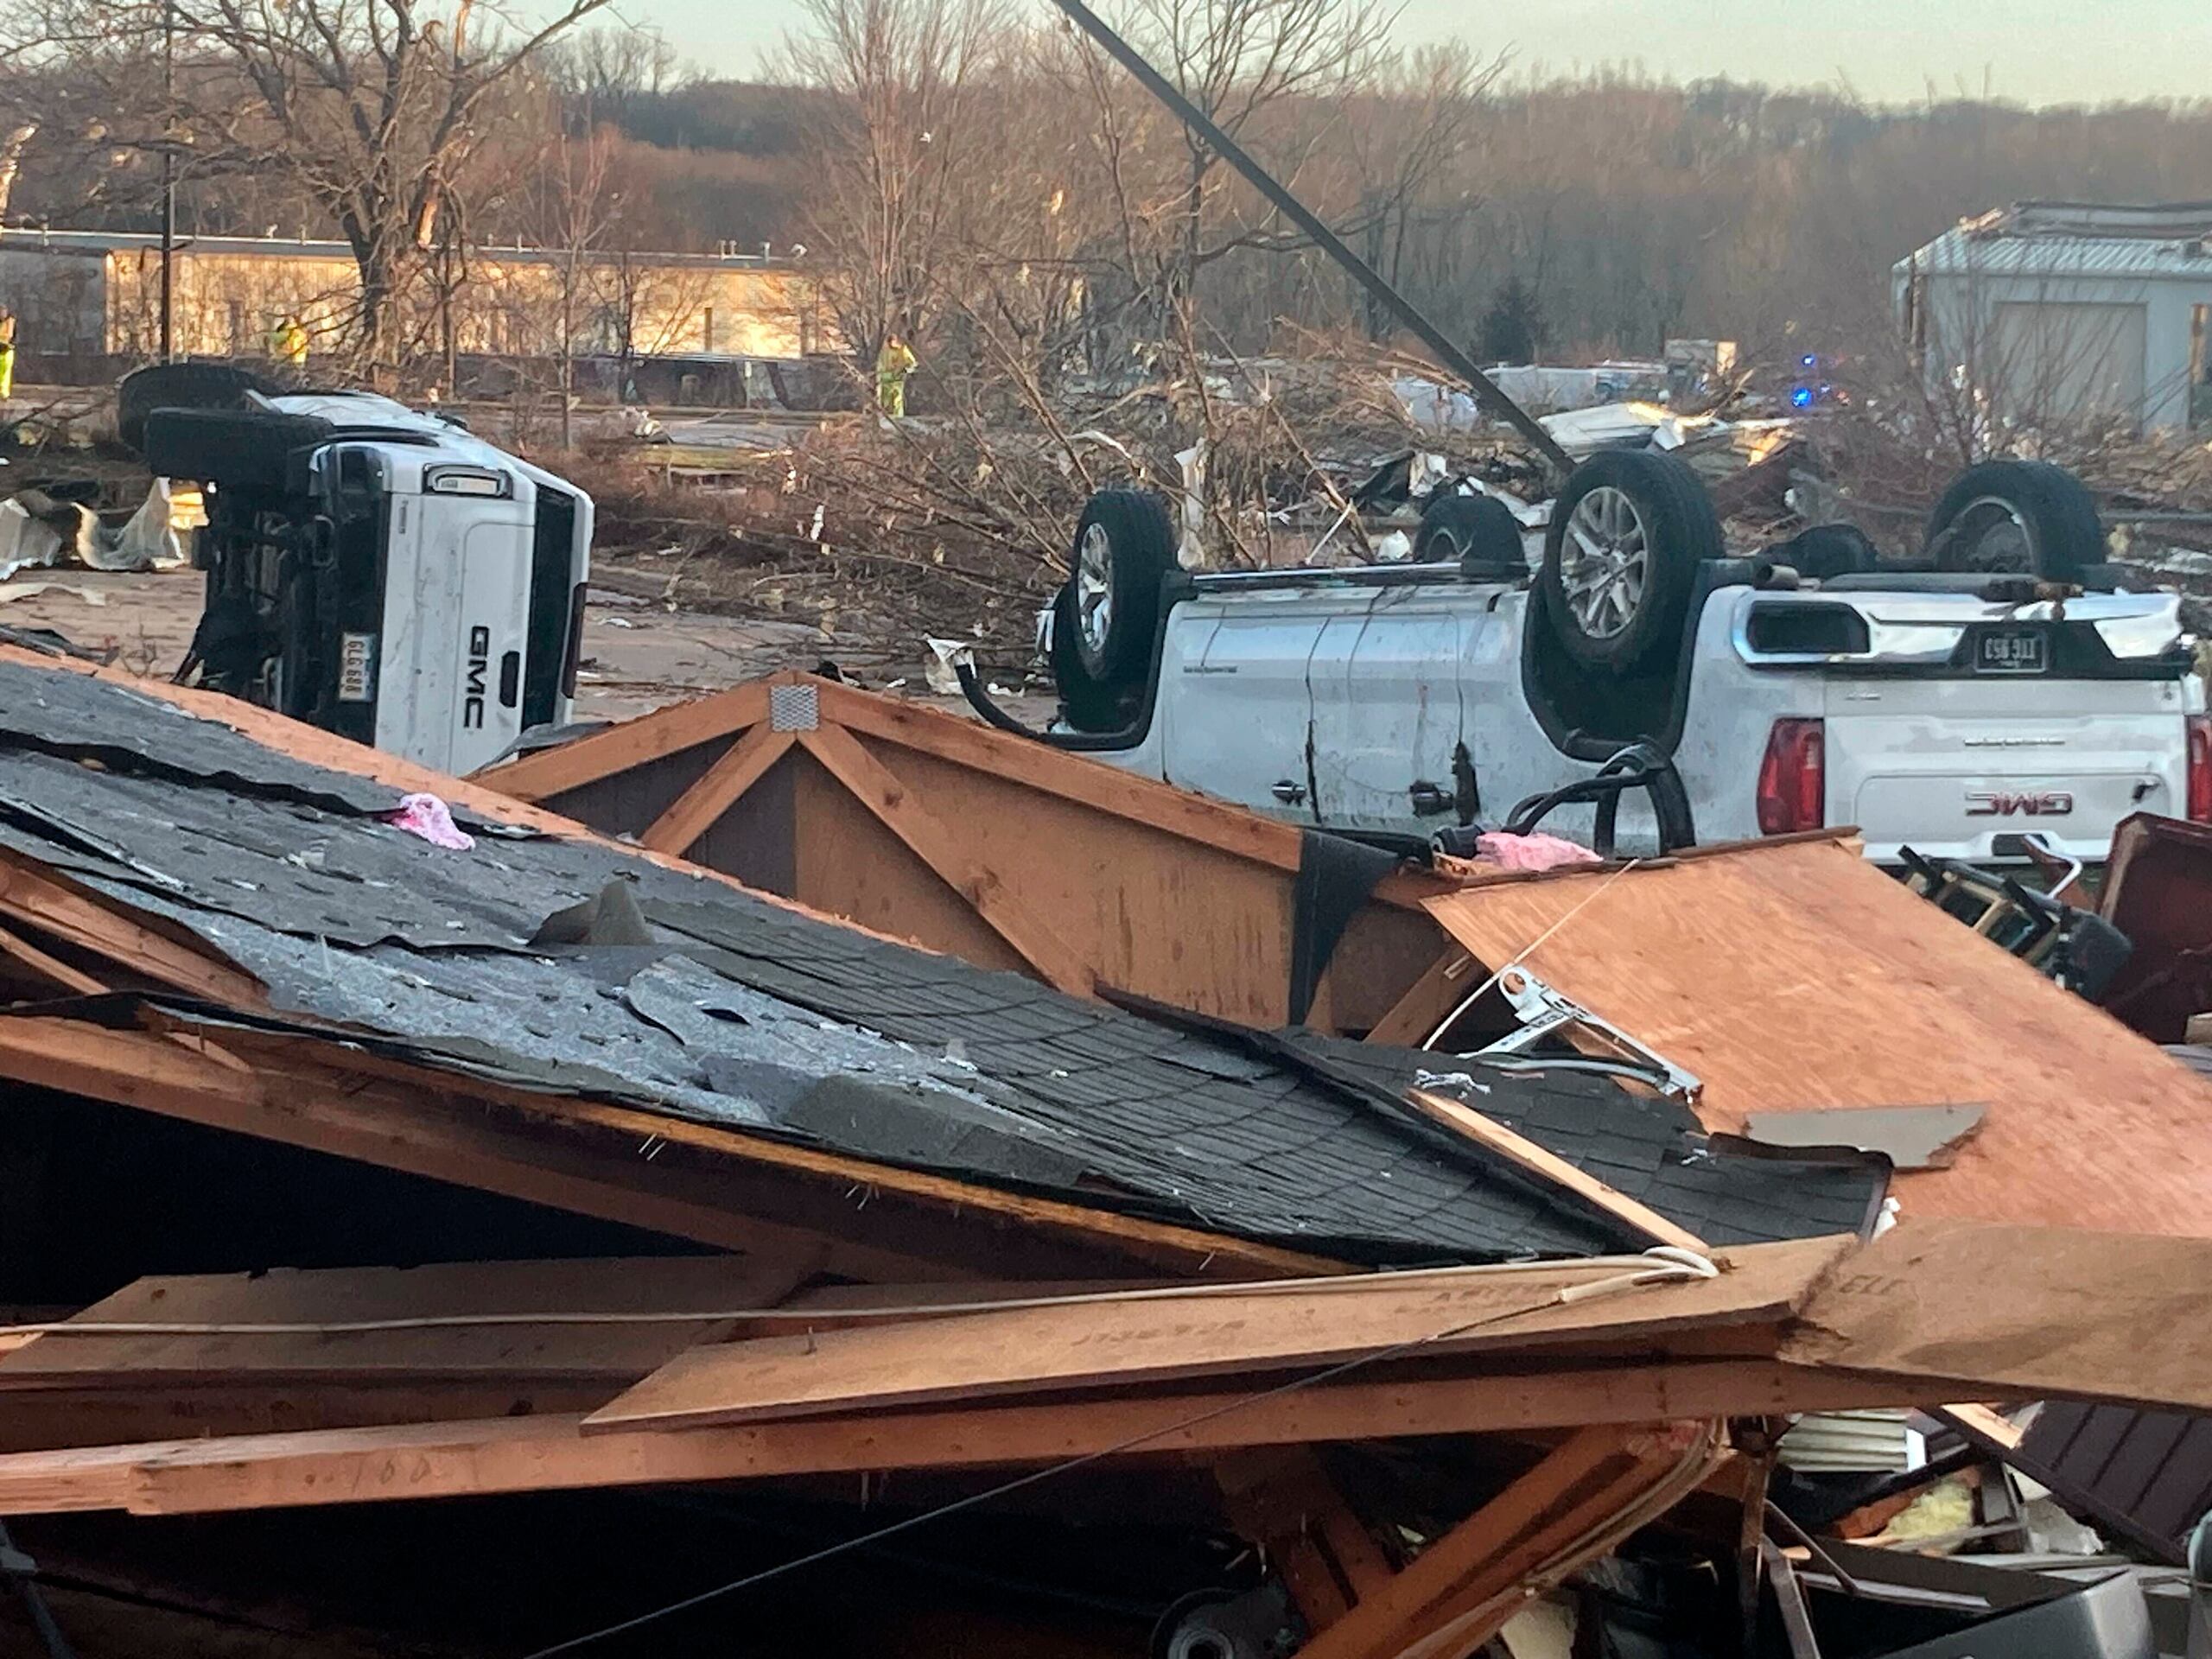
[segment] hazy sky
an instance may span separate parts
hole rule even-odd
[[[1784,86],[1847,79],[1865,98],[1884,100],[1917,99],[1932,80],[1941,91],[1993,89],[2000,97],[2037,103],[2147,97],[2212,97],[2212,0],[1405,0],[1402,30],[1408,41],[1463,34],[1489,50],[1510,45],[1522,66],[1559,71],[1601,64],[1637,64],[1654,73],[1687,79],[1720,74]],[[626,18],[662,29],[685,59],[718,73],[749,74],[797,16],[795,0],[619,0]]]

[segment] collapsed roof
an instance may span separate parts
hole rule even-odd
[[[473,849],[441,849],[387,823],[401,796],[385,784],[297,760],[222,724],[103,677],[0,660],[0,849],[210,947],[265,988],[266,1007],[224,1011],[276,1033],[353,1042],[412,1065],[553,1096],[582,1096],[850,1154],[1370,1263],[1589,1254],[1648,1242],[1615,1217],[1427,1122],[1398,1101],[1423,1057],[1391,1055],[1396,1081],[1320,1066],[1293,1048],[1171,1024],[892,942],[598,839],[467,819]],[[1706,1237],[1726,1243],[1861,1230],[1884,1186],[1878,1160],[1758,1156],[1705,1139],[1687,1111],[1636,1099],[1607,1078],[1482,1070],[1486,1107],[1560,1155],[1676,1203]],[[578,907],[626,911],[633,899],[643,931],[593,932],[583,917],[556,943],[548,920]],[[209,1011],[165,999],[170,1018],[204,1019]]]

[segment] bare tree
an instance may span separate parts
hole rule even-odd
[[[1122,30],[1186,99],[1226,135],[1249,149],[1259,144],[1293,187],[1301,165],[1334,124],[1343,100],[1371,79],[1382,60],[1394,11],[1378,0],[1126,0]],[[1179,123],[1174,128],[1182,156],[1174,242],[1160,268],[1162,302],[1187,308],[1205,266],[1241,247],[1264,246],[1281,251],[1299,245],[1299,238],[1249,220],[1243,212],[1211,213],[1217,199],[1226,196],[1219,156],[1199,134]]]
[[[613,208],[608,183],[612,135],[594,124],[589,104],[574,116],[556,105],[550,110],[552,137],[541,155],[529,185],[526,210],[531,239],[547,256],[552,276],[550,306],[553,354],[556,359],[561,447],[572,448],[575,361],[580,344],[597,318],[595,270],[612,232]]]
[[[962,238],[958,204],[979,180],[1004,169],[1011,158],[991,145],[996,130],[977,120],[987,80],[1006,43],[1006,17],[1000,0],[801,0],[806,28],[786,46],[786,73],[834,94],[836,102],[819,136],[822,174],[815,188],[811,236],[834,271],[832,301],[843,336],[862,353],[872,353],[890,331],[920,334],[934,313],[939,262]]]
[[[482,135],[480,121],[490,97],[540,52],[609,0],[562,0],[541,22],[514,29],[475,0],[22,0],[5,21],[4,42],[37,62],[65,62],[79,91],[106,97],[128,143],[149,151],[174,132],[191,146],[201,174],[277,170],[292,178],[350,246],[360,281],[349,347],[367,368],[388,372],[400,336],[400,301],[423,249],[431,245],[445,195]],[[176,55],[173,96],[163,101],[148,67],[159,60],[167,39]]]

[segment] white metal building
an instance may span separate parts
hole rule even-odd
[[[1898,318],[1934,388],[1970,389],[2004,416],[2030,422],[2115,417],[2142,429],[2212,428],[2212,203],[2128,206],[2030,201],[1966,220],[1893,268]]]

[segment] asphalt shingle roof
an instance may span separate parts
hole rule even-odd
[[[440,850],[380,821],[391,793],[357,778],[315,767],[107,681],[0,663],[0,842],[190,930],[265,982],[278,1014],[380,1033],[424,1061],[826,1145],[863,1157],[1035,1189],[1366,1262],[1401,1262],[1600,1252],[1638,1243],[1615,1221],[1393,1104],[1414,1062],[1398,1051],[1369,1050],[1366,1077],[1320,1070],[1299,1054],[1062,995],[1033,981],[897,944],[598,842],[487,834],[467,853]],[[1689,1143],[1681,1122],[1599,1077],[1494,1073],[1481,1106],[1719,1243],[1856,1228],[1880,1192],[1877,1171],[1814,1173]],[[529,946],[539,922],[622,877],[629,878],[657,944],[615,948]]]

